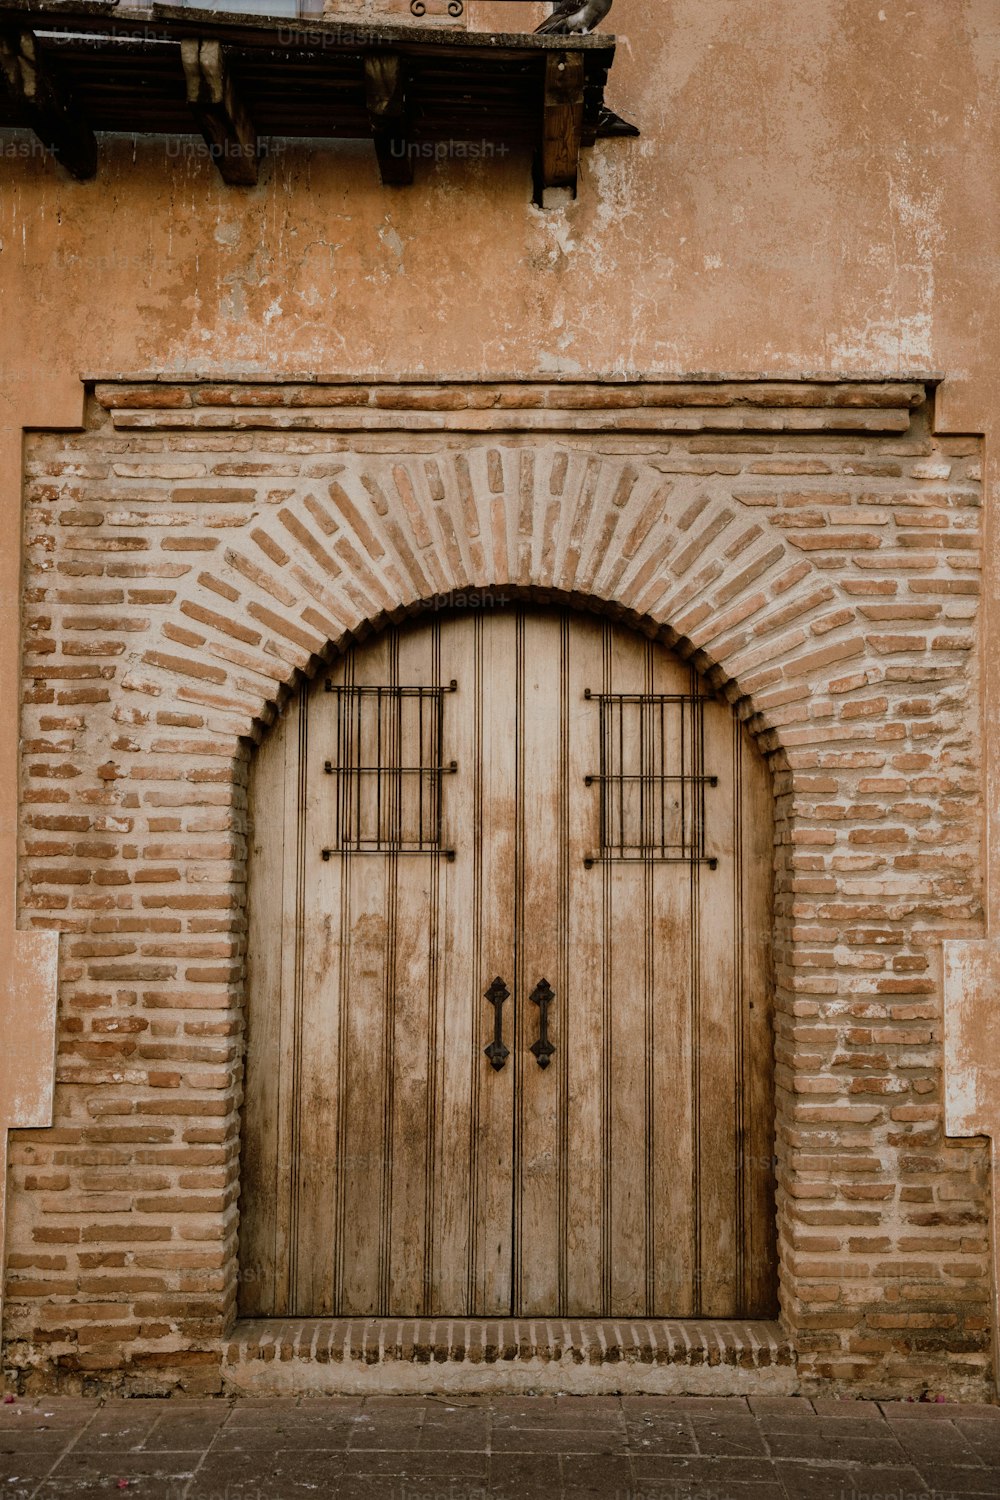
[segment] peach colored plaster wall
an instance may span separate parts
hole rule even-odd
[[[98,182],[73,184],[52,161],[18,155],[5,135],[0,163],[0,493],[4,541],[0,587],[0,953],[5,1061],[0,1076],[0,1125],[44,1120],[51,1083],[51,952],[12,934],[16,752],[13,708],[19,634],[17,578],[21,428],[79,422],[81,375],[154,371],[417,375],[609,375],[750,372],[769,374],[943,372],[939,429],[987,434],[987,631],[1000,575],[993,434],[1000,419],[1000,74],[1000,15],[993,0],[637,0],[617,0],[613,17],[621,45],[608,96],[613,106],[642,125],[642,141],[602,143],[586,156],[578,203],[548,214],[533,208],[526,160],[420,165],[413,189],[381,189],[367,145],[275,150],[252,191],[224,187],[206,157],[171,154],[163,142],[104,141]],[[960,1024],[952,1054],[960,1093],[981,1102],[951,1114],[955,1129],[1000,1129],[1000,1107],[990,1092]],[[957,1025],[992,1004],[997,984],[962,985],[963,954],[954,954],[948,989]],[[503,15],[516,26],[524,8],[477,4],[475,25]],[[1000,735],[992,734],[991,806],[1000,798]],[[1000,655],[991,653],[988,713],[1000,690]],[[1000,932],[1000,881],[990,880],[992,932]],[[1000,870],[1000,827],[990,830],[991,871]]]

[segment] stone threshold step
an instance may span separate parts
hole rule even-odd
[[[688,1394],[795,1393],[797,1385],[795,1350],[778,1322],[711,1320],[445,1319],[371,1319],[267,1319],[238,1321],[226,1345],[222,1375],[228,1389],[253,1393],[299,1392],[548,1390]]]

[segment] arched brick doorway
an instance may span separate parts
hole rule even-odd
[[[768,768],[739,720],[666,645],[599,616],[486,595],[482,609],[427,614],[350,651],[298,694],[257,753],[250,783],[248,1039],[241,1189],[241,1312],[251,1317],[772,1317],[777,1309],[773,1176],[772,788]]]
[[[367,1389],[375,1362],[382,1389],[517,1380],[534,1388],[791,1390],[814,1380],[854,1382],[870,1390],[976,1389],[988,1364],[989,1283],[978,1229],[955,1242],[955,1226],[988,1223],[984,1152],[943,1139],[940,941],[979,931],[978,657],[975,598],[981,461],[977,440],[937,438],[928,392],[920,383],[450,386],[236,385],[114,381],[93,390],[82,430],[27,438],[21,908],[26,925],[63,932],[55,1132],[16,1132],[9,1177],[5,1349],[54,1371],[120,1368],[139,1383],[223,1382],[242,1389]],[[603,608],[676,647],[735,708],[774,772],[776,1094],[781,1320],[650,1321],[436,1320],[236,1318],[244,1014],[246,783],[257,740],[338,649],[434,602],[516,585],[542,599]],[[106,1283],[120,1323],[100,1322]],[[942,1263],[969,1289],[957,1303]]]

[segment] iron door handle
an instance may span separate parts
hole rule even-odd
[[[536,986],[530,997],[532,1003],[538,1005],[540,1025],[538,1038],[530,1048],[536,1059],[540,1068],[547,1069],[556,1049],[549,1039],[548,1032],[548,1018],[549,1006],[555,1001],[555,994],[544,977]]]
[[[485,993],[485,998],[494,1008],[494,1038],[484,1050],[495,1072],[503,1069],[510,1054],[503,1040],[503,1028],[502,1009],[505,1002],[510,997],[510,992],[502,979],[497,977],[493,981]]]

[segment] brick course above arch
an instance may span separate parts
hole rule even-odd
[[[4,1360],[35,1380],[99,1378],[215,1386],[235,1303],[246,764],[252,747],[300,674],[386,620],[507,592],[611,610],[675,644],[734,703],[772,759],[777,803],[778,1141],[783,1318],[804,1382],[848,1382],[865,1389],[982,1391],[988,1377],[990,1276],[986,1149],[943,1137],[941,942],[981,935],[981,793],[977,611],[981,474],[979,440],[933,437],[928,392],[918,383],[424,386],[98,382],[81,433],[35,434],[27,440],[21,922],[63,933],[55,1127],[13,1135]]]

